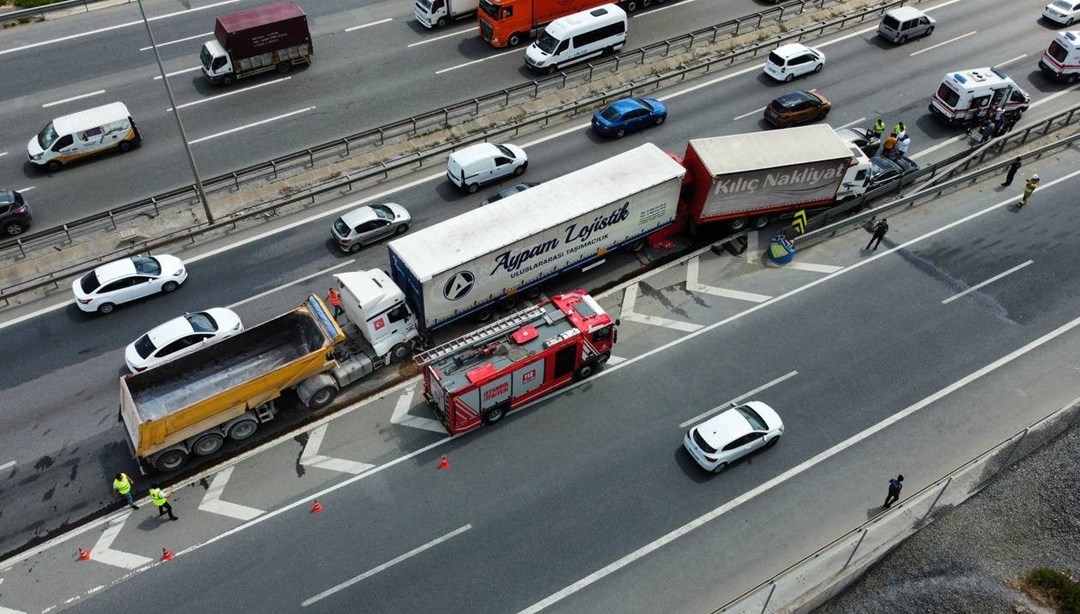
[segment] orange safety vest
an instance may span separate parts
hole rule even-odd
[[[328,293],[328,300],[331,306],[340,307],[341,303],[340,294],[335,290],[331,289]]]

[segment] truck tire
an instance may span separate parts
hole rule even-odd
[[[738,232],[746,229],[748,222],[748,218],[742,217],[744,218],[737,218],[729,221],[727,225],[729,229],[734,232]]]
[[[444,17],[440,17],[435,24],[434,23],[436,29],[440,29],[446,26],[447,24],[447,19],[444,15]]]
[[[188,453],[183,447],[172,447],[160,453],[154,458],[153,463],[154,468],[159,472],[166,473],[180,468],[188,461]]]
[[[646,247],[647,241],[643,238],[631,242],[628,246],[629,251],[633,253],[637,253],[642,251]]]
[[[204,434],[198,437],[191,446],[191,452],[197,456],[209,456],[219,451],[224,446],[224,437],[219,433],[214,432]]]
[[[466,189],[469,194],[473,194],[477,192],[479,188],[479,185],[475,183],[471,183],[467,185]]]
[[[521,44],[522,38],[522,34],[514,32],[507,39],[507,45],[510,47],[516,47]]]
[[[229,425],[226,426],[226,432],[229,438],[235,441],[241,441],[250,438],[257,431],[259,424],[255,419],[248,417],[244,417],[234,421]]]
[[[770,224],[771,218],[769,215],[763,215],[759,216],[755,216],[751,221],[750,224],[754,229],[760,229],[764,228]]]
[[[586,379],[595,373],[596,368],[594,364],[590,362],[586,362],[577,369],[574,374],[574,378],[579,381]]]
[[[490,425],[498,422],[506,415],[507,403],[500,403],[485,411],[481,416],[482,422]]]
[[[405,343],[399,343],[392,347],[389,353],[390,358],[392,363],[397,363],[406,359],[409,354],[409,346]]]
[[[329,374],[323,373],[307,379],[296,388],[300,401],[310,410],[319,410],[331,404],[338,393],[336,382]]]
[[[623,4],[624,9],[628,13],[635,13],[638,9],[638,0],[626,0]]]
[[[291,62],[282,62],[276,65],[276,71],[280,74],[286,74],[290,72],[292,68]]]

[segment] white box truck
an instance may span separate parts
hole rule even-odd
[[[442,28],[450,21],[465,18],[475,14],[478,8],[479,0],[415,0],[414,13],[418,22],[429,29]]]
[[[569,270],[581,268],[602,260],[608,251],[623,246],[640,248],[649,234],[675,222],[684,167],[654,145],[647,144],[395,240],[389,243],[390,274],[416,315],[421,334],[471,314],[489,310],[497,301],[524,292],[539,292],[539,284]]]

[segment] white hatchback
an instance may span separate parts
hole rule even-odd
[[[778,81],[790,81],[797,77],[818,72],[822,69],[825,63],[825,55],[819,50],[797,43],[780,46],[770,53],[763,68],[763,72],[770,77]]]
[[[775,444],[784,432],[784,425],[778,414],[764,402],[750,401],[745,404],[729,408],[699,425],[689,429],[684,438],[684,446],[697,463],[708,471],[719,472],[738,459],[755,451]]]
[[[154,328],[126,347],[125,354],[125,361],[130,372],[138,372],[191,353],[242,332],[244,328],[239,317],[234,311],[224,308],[213,308],[205,311],[186,314],[168,321]]]
[[[77,306],[84,312],[111,313],[117,305],[158,293],[168,293],[177,289],[187,278],[187,272],[181,259],[168,255],[152,256],[135,256],[100,266],[73,282],[72,287]]]
[[[1062,25],[1069,26],[1080,19],[1080,0],[1056,0],[1044,7],[1043,17]]]

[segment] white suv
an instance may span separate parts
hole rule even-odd
[[[799,76],[819,72],[825,64],[825,55],[818,50],[798,43],[780,46],[770,53],[763,69],[765,74],[778,81],[790,81]]]

